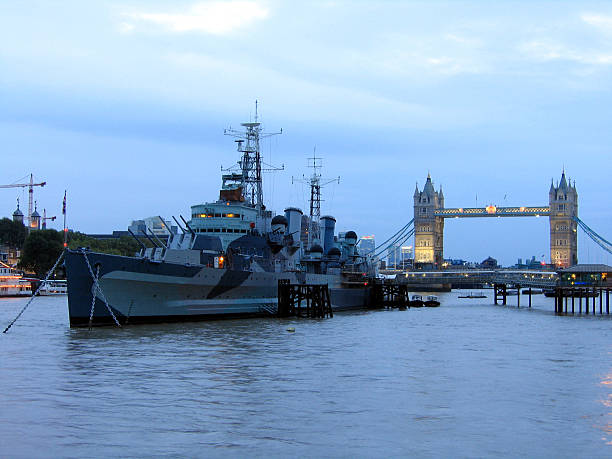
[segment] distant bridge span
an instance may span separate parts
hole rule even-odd
[[[550,263],[559,268],[578,264],[577,243],[578,207],[578,197],[574,182],[567,180],[564,170],[557,185],[551,183],[549,193],[549,206],[529,206],[499,207],[491,205],[485,207],[445,208],[443,190],[435,191],[429,173],[422,192],[417,186],[414,195],[414,261],[416,266],[426,269],[441,269],[444,257],[443,240],[445,218],[509,217],[548,217],[550,225]]]
[[[444,218],[458,218],[481,217],[537,217],[550,215],[550,206],[534,207],[498,207],[491,205],[483,208],[446,208],[434,210],[434,216]]]

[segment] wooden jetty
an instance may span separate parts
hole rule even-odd
[[[606,286],[575,287],[573,286],[558,286],[554,288],[555,308],[555,313],[562,314],[590,314],[596,314],[598,309],[600,315],[610,315],[610,295],[612,291],[612,287]],[[516,288],[517,305],[520,309],[520,304],[521,290],[520,285],[514,285],[509,287],[505,284],[494,284],[494,301],[495,305],[501,304],[506,306],[509,288],[513,289]],[[528,296],[528,307],[531,307],[532,301],[532,292],[530,288],[523,295]]]
[[[517,296],[517,307],[520,308],[521,294],[521,290],[522,286],[518,284],[513,284],[509,286],[504,283],[496,283],[493,285],[494,291],[494,304],[497,305],[500,303],[503,305],[507,305],[507,296]],[[529,287],[523,295],[528,297],[528,307],[531,308],[532,304],[532,295],[539,294],[540,292],[537,293]]]
[[[597,314],[597,308],[600,315],[610,315],[610,295],[612,287],[573,287],[563,286],[561,287],[556,287],[554,296],[555,300],[555,312],[561,314],[582,314],[584,309],[584,314],[589,314],[589,308],[593,315]]]
[[[371,282],[371,300],[370,302],[371,308],[382,308],[386,307],[391,308],[398,308],[402,309],[407,307],[410,305],[408,288],[408,284],[401,284],[394,282]]]
[[[277,317],[291,317],[318,318],[333,317],[333,313],[331,303],[328,284],[291,284],[289,280],[279,280],[278,285],[278,304]]]

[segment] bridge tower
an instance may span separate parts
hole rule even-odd
[[[427,269],[441,269],[443,261],[443,237],[444,221],[442,217],[435,217],[434,210],[440,209],[444,208],[444,197],[441,186],[439,192],[435,192],[430,175],[428,174],[423,191],[419,191],[418,184],[417,184],[414,195],[414,218],[415,238],[414,257],[415,265]]]
[[[550,227],[550,255],[551,263],[558,267],[566,267],[574,265],[578,263],[577,252],[577,222],[572,218],[578,216],[578,196],[575,186],[575,182],[567,181],[565,177],[565,171],[563,171],[561,178],[556,187],[551,180],[549,195],[549,201],[550,211],[549,215]]]

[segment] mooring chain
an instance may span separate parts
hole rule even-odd
[[[100,267],[98,264],[97,268],[96,277],[94,284],[93,284],[91,289],[92,295],[92,300],[90,309],[89,322],[89,328],[91,331],[95,306],[96,294],[96,290],[97,280],[99,276],[99,271]]]
[[[25,311],[32,302],[37,295],[41,288],[47,283],[50,276],[54,272],[61,260],[65,254],[65,250],[63,250],[53,266],[48,272],[46,276],[34,293],[30,299],[22,309],[11,323],[4,329],[3,333],[6,333]]]
[[[94,275],[94,273],[87,256],[85,250],[81,249],[81,253],[83,254],[91,276],[94,282],[94,287],[92,295],[93,296],[91,312],[90,313],[90,328],[93,317],[93,309],[97,292],[99,292],[101,297],[102,298],[107,309],[117,326],[121,328],[121,326],[118,320],[110,307],[98,281],[98,276]],[[99,276],[99,264],[97,267],[98,274]]]

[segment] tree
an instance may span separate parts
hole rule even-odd
[[[40,277],[44,276],[57,260],[63,249],[63,240],[62,233],[51,229],[46,230],[39,230],[31,231],[27,237],[23,246],[21,259],[18,266],[22,269],[35,273]]]
[[[124,236],[119,238],[107,239],[97,239],[78,232],[71,232],[69,235],[69,249],[76,249],[80,247],[86,247],[95,252],[126,256],[133,256],[139,251],[141,247],[133,238]],[[146,243],[149,241],[145,241],[145,245],[151,245]]]
[[[12,248],[22,248],[27,235],[27,229],[22,223],[13,221],[8,218],[2,218],[0,221],[0,244],[8,246]]]

